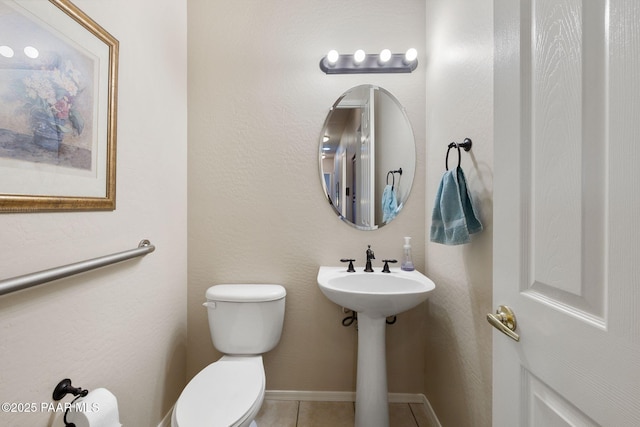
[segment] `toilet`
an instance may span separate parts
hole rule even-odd
[[[280,339],[283,324],[286,290],[281,285],[265,284],[223,284],[210,287],[207,291],[204,306],[207,307],[210,333],[214,345],[223,355],[219,360],[207,366],[190,381],[180,395],[173,410],[171,427],[256,427],[254,419],[261,407],[265,392],[265,376],[262,355],[275,347]]]

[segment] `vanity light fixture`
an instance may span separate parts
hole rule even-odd
[[[327,74],[390,73],[410,73],[415,70],[418,64],[416,49],[411,48],[402,54],[394,54],[388,49],[384,49],[378,54],[367,54],[361,49],[357,50],[354,54],[338,54],[337,50],[332,50],[320,60],[320,69]]]

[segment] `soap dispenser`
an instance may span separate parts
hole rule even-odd
[[[415,270],[414,265],[412,260],[411,247],[410,241],[412,237],[404,237],[405,243],[403,247],[404,252],[402,261],[401,265],[401,269],[407,271],[411,271]]]

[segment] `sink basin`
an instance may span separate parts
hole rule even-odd
[[[383,273],[379,271],[368,273],[361,271],[347,273],[345,267],[331,267],[321,266],[317,278],[320,289],[327,298],[337,304],[360,313],[365,313],[372,317],[388,317],[413,308],[427,299],[429,292],[435,288],[434,283],[424,275],[416,270],[410,272],[404,271],[399,268],[392,268],[390,273]]]

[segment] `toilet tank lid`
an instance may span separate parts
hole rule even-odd
[[[206,300],[211,301],[236,302],[262,302],[278,300],[286,297],[286,291],[284,287],[280,285],[268,284],[221,284],[210,287],[206,292]]]

